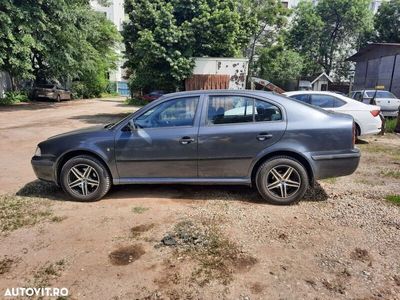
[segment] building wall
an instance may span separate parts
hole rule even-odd
[[[114,0],[110,1],[110,5],[107,7],[101,6],[96,0],[91,0],[90,3],[94,10],[105,14],[108,20],[112,21],[116,26],[119,31],[123,31],[122,30],[123,23],[125,19],[124,4],[124,0]],[[127,81],[123,77],[125,73],[123,68],[122,70],[123,61],[122,60],[117,63],[117,68],[110,73],[109,77],[110,81],[114,81],[118,82],[123,81]],[[123,44],[120,44],[116,51],[121,55],[123,48]]]
[[[384,56],[377,58],[372,58],[359,61],[356,63],[356,67],[354,85],[353,90],[366,89],[373,89],[377,86],[383,86],[385,90],[388,90],[392,92],[397,96],[400,97],[400,53],[398,54]]]
[[[229,84],[229,89],[245,89],[246,79],[248,72],[248,59],[232,58],[195,58],[195,66],[193,71],[193,75],[230,75]]]

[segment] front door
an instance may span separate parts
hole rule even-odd
[[[225,96],[209,96],[206,105],[206,112],[199,130],[199,161],[198,165],[199,171],[199,177],[206,178],[243,178],[248,176],[251,165],[256,156],[265,149],[278,141],[282,136],[286,128],[286,125],[281,108],[277,105],[263,100],[251,98],[243,96],[229,95]]]
[[[197,146],[198,118],[199,97],[185,97],[171,100],[167,100],[148,110],[133,120],[136,128],[128,131],[123,129],[117,136],[115,143],[115,152],[117,168],[121,179],[126,178],[162,178],[197,177]]]

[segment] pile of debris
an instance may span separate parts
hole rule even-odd
[[[207,231],[207,229],[199,227],[199,226],[194,224],[190,221],[182,221],[175,226],[173,232],[169,232],[162,238],[160,243],[156,245],[156,247],[169,246],[181,246],[185,247],[202,246],[207,246],[209,242]]]

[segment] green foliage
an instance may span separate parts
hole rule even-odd
[[[383,2],[379,8],[374,20],[375,27],[376,31],[376,41],[381,42],[396,43],[400,43],[400,0],[392,0]]]
[[[30,0],[24,1],[3,0],[0,5],[0,69],[9,72],[13,79],[34,79],[38,80],[49,78],[81,78],[102,72],[106,72],[114,67],[117,57],[115,53],[115,45],[121,39],[115,26],[100,13],[94,12],[86,0],[59,0],[37,1]]]
[[[358,46],[367,32],[371,31],[373,14],[369,8],[370,0],[338,0],[336,1],[324,0],[319,1],[315,6],[309,1],[303,0],[299,5],[295,11],[293,25],[288,34],[288,44],[294,49],[296,49],[304,56],[306,63],[303,70],[303,75],[312,75],[324,71],[329,75],[333,69],[347,68],[348,64],[344,63],[345,59],[349,56],[350,52]]]
[[[385,124],[385,132],[390,133],[394,133],[394,131],[396,127],[397,122],[397,118],[392,118],[394,119],[386,119]]]
[[[20,102],[24,102],[28,101],[28,97],[26,93],[24,92],[20,92],[10,91],[5,93],[5,97],[4,98],[0,98],[0,105],[10,105],[15,104]]]
[[[384,198],[388,201],[396,205],[399,205],[400,207],[400,195],[388,195]]]
[[[252,19],[248,13],[242,13],[239,9],[239,0],[127,0],[125,4],[125,10],[129,17],[129,21],[125,24],[123,32],[127,59],[126,66],[132,70],[129,84],[132,90],[143,90],[160,89],[169,91],[179,89],[184,79],[191,75],[194,64],[193,56],[220,56],[225,57],[240,56],[249,41]]]
[[[149,102],[145,100],[139,98],[133,97],[134,98],[129,98],[126,100],[126,104],[136,106],[144,106],[148,104]]]
[[[283,46],[279,45],[275,45],[268,48],[264,48],[261,50],[259,59],[257,63],[259,68],[259,76],[268,80],[281,87],[285,87],[291,82],[299,79],[301,72],[303,68],[303,60],[301,56],[296,52],[292,50],[286,50]]]

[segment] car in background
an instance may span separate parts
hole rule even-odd
[[[354,91],[350,93],[350,97],[358,101],[362,102],[366,104],[372,104],[380,106],[383,117],[397,117],[399,109],[400,104],[400,100],[392,93],[388,91],[382,90],[357,90],[359,91]]]
[[[31,97],[34,99],[44,99],[53,100],[57,102],[59,102],[62,100],[71,100],[71,91],[67,90],[56,84],[40,84],[42,85],[37,85],[32,89],[31,93]]]
[[[295,91],[285,93],[283,94],[289,97],[294,98],[302,102],[316,106],[329,111],[340,113],[348,114],[352,116],[356,125],[356,133],[357,137],[363,135],[372,134],[376,134],[381,131],[382,121],[379,116],[380,112],[380,107],[378,106],[370,105],[362,103],[350,98],[333,92],[315,91]]]
[[[158,91],[153,91],[149,93],[142,96],[141,98],[146,101],[151,102],[159,98],[165,94],[165,92],[160,90],[156,90]]]
[[[167,94],[114,124],[83,129],[55,136],[39,143],[31,162],[37,178],[57,183],[71,198],[81,201],[91,201],[100,199],[107,193],[112,185],[129,184],[220,184],[256,186],[260,194],[266,201],[276,204],[291,204],[300,200],[314,180],[352,174],[359,164],[360,151],[355,145],[354,119],[348,115],[330,113],[277,94],[260,91],[218,90],[202,90]]]

